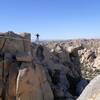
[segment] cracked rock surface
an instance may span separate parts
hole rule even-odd
[[[68,43],[63,42],[55,43],[56,42],[51,43],[43,44],[45,43],[40,43],[36,44],[31,42],[31,37],[29,33],[23,33],[19,34],[19,35],[11,31],[8,32],[0,34],[0,100],[76,100],[80,95],[84,89],[88,84],[90,79],[86,77],[86,73],[84,73],[85,68],[84,67],[84,63],[91,66],[93,65],[95,66],[91,69],[94,73],[94,68],[98,70],[99,70],[99,58],[96,53],[90,50],[90,51],[84,48],[82,44],[80,46],[79,41],[77,46],[75,46],[75,44],[70,41],[66,42]],[[89,73],[91,72],[89,71],[85,71]],[[76,43],[78,41],[73,41]]]

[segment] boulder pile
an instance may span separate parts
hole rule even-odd
[[[76,39],[78,40],[74,40],[58,41],[54,41],[48,42],[46,43],[45,41],[44,45],[48,48],[51,49],[56,47],[56,45],[58,45],[65,49],[65,50],[70,51],[71,48],[77,48],[77,47],[79,48],[75,50],[78,50],[78,53],[80,61],[80,67],[81,69],[82,77],[86,79],[91,80],[96,77],[96,76],[100,74],[100,66],[99,68],[100,62],[100,39]]]
[[[88,83],[87,80],[83,79],[81,75],[80,64],[78,54],[78,50],[77,52],[76,48],[73,48],[73,50],[69,52],[69,51],[64,50],[63,48],[58,45],[53,49],[51,49],[51,50],[44,46],[33,44],[34,61],[38,62],[41,66],[42,65],[47,75],[47,79],[51,87],[52,91],[54,95],[54,100],[76,100],[77,96],[79,96],[82,91],[84,88],[85,87]],[[84,85],[82,85],[82,87],[83,89],[80,90],[76,88],[82,88],[79,86],[78,85],[79,82],[81,82],[81,80],[86,81],[87,84]]]

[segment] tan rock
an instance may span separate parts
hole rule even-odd
[[[99,70],[100,68],[100,55],[98,55],[94,62],[93,68],[94,66],[94,68]]]
[[[76,100],[100,100],[100,75],[96,77],[95,77],[83,91],[79,98]]]
[[[46,80],[46,78],[44,78],[44,76],[43,72],[40,67],[36,65],[36,69],[35,70],[32,68],[32,64],[31,63],[29,64],[22,63],[24,64],[22,65],[20,70],[19,71],[18,77],[17,80],[17,86],[16,90],[17,96],[17,100],[47,100],[45,99],[44,98],[45,95],[45,98],[50,98],[47,96],[51,96],[51,98],[53,98],[52,95],[51,95],[47,95],[49,94],[45,92],[46,93],[43,93],[43,89],[45,89],[45,85],[44,87],[42,87]],[[51,94],[52,94],[52,92],[49,87],[48,89],[47,87],[47,90],[51,92]],[[52,100],[53,100],[53,99],[49,99]]]

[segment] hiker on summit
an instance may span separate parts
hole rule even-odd
[[[36,35],[37,39],[35,40],[39,41],[39,36],[41,36],[37,33]]]

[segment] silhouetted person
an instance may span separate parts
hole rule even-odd
[[[39,41],[39,36],[40,36],[37,32],[36,37],[37,37],[37,41]]]

